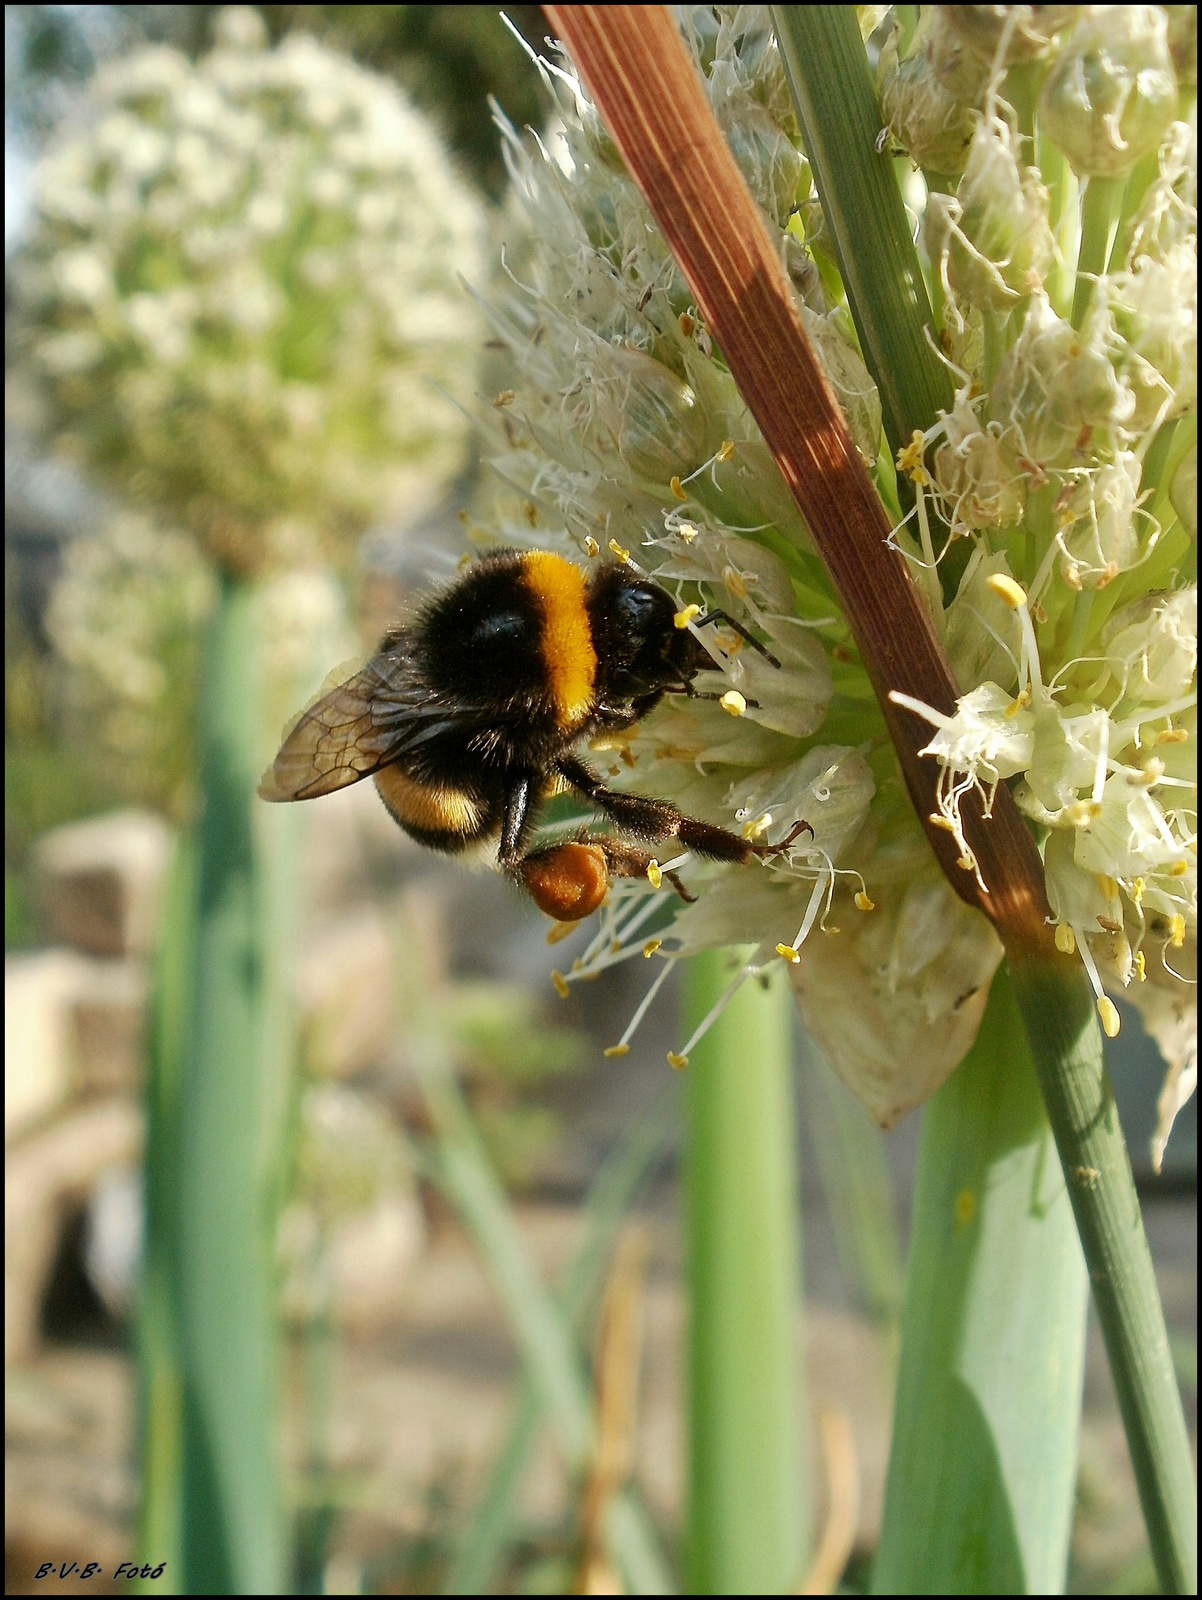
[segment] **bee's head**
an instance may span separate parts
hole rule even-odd
[[[590,584],[588,609],[598,661],[598,688],[601,697],[613,702],[635,700],[690,680],[709,660],[691,633],[675,626],[676,605],[666,590],[646,577],[635,574],[626,568],[607,564],[597,569]]]

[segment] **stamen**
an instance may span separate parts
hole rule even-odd
[[[585,549],[589,558],[595,558],[599,553],[600,547],[596,540],[590,535],[585,537]]]
[[[623,1056],[629,1053],[629,1046],[625,1044],[620,1044],[603,1049],[603,1054],[605,1058],[615,1058]]]
[[[630,552],[619,545],[616,539],[609,540],[609,548],[612,554],[623,564],[630,564],[631,560]]]
[[[673,495],[677,500],[682,502],[687,501],[688,496],[682,485],[679,475],[673,475],[669,482],[669,487]]]
[[[674,615],[674,625],[677,630],[685,630],[691,621],[702,613],[702,606],[695,604],[689,604]]]
[[[557,944],[571,935],[580,924],[580,919],[555,922],[546,934],[546,943],[550,946]]]
[[[551,980],[560,998],[565,1000],[569,998],[570,992],[569,985],[563,974],[557,969],[553,969],[551,973]]]
[[[649,862],[646,871],[646,876],[653,889],[659,889],[662,882],[662,873],[657,861],[653,859]]]
[[[719,703],[724,711],[735,717],[741,717],[747,709],[747,702],[744,696],[737,690],[729,690],[721,696]]]
[[[1061,924],[1056,927],[1055,934],[1055,942],[1057,950],[1062,954],[1071,955],[1075,953],[1076,947],[1076,939],[1072,927],[1065,924]]]
[[[866,892],[862,890],[857,892],[854,898],[854,902],[857,908],[862,912],[872,912],[875,908],[875,903],[871,900]]]
[[[1074,928],[1078,949],[1081,955],[1096,997],[1096,1006],[1103,1030],[1108,1038],[1115,1038],[1120,1030],[1120,1020],[1118,1012],[1112,1001],[1105,995],[1097,967],[1082,929]]]
[[[643,948],[642,953],[645,959],[649,959],[654,954],[661,948],[663,941],[658,938],[654,938],[647,941]]]
[[[678,1056],[668,1053],[668,1060],[677,1069],[686,1066],[691,1052],[708,1031],[734,995],[754,970],[750,965],[742,967],[697,1028]]]
[[[655,998],[676,962],[676,958],[666,958],[647,993],[637,1008],[623,1033],[617,1046],[610,1049],[625,1053],[631,1040],[647,1013]]]
[[[687,1054],[676,1054],[669,1051],[666,1058],[670,1066],[675,1070],[679,1071],[687,1067],[688,1063],[688,1058]]]

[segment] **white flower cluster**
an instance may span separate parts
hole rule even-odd
[[[803,818],[813,829],[765,866],[732,869],[685,859],[661,864],[682,871],[698,901],[684,909],[664,880],[615,882],[595,936],[559,987],[641,954],[662,964],[616,1051],[623,1052],[676,958],[731,943],[754,946],[733,984],[784,958],[811,1026],[835,1064],[882,1122],[891,1123],[945,1079],[972,1042],[1001,948],[988,922],[962,904],[942,878],[906,799],[883,720],[826,573],[784,483],[641,198],[571,71],[542,64],[560,99],[562,120],[533,153],[505,126],[514,213],[505,276],[485,306],[505,356],[493,405],[495,469],[505,484],[492,536],[566,551],[581,559],[633,559],[679,596],[684,626],[702,602],[720,607],[767,642],[778,668],[724,629],[698,631],[714,655],[714,673],[696,681],[721,700],[670,702],[626,738],[596,741],[593,755],[610,783],[673,799],[690,813],[776,844]],[[881,440],[880,402],[858,351],[846,306],[832,306],[798,232],[797,207],[813,194],[766,8],[698,7],[683,15],[712,103],[797,291],[795,300],[865,460],[876,463]]]
[[[213,573],[189,537],[162,529],[145,516],[127,511],[114,513],[93,537],[81,537],[68,546],[63,571],[53,592],[46,620],[48,635],[72,676],[65,695],[68,727],[119,789],[179,815],[186,809],[189,789],[191,686],[196,674],[200,630],[216,599]]]
[[[943,128],[952,102],[971,131],[955,192],[929,195],[924,236],[947,335],[958,359],[956,406],[898,461],[915,483],[922,526],[933,503],[951,536],[945,555],[962,569],[946,609],[938,585],[925,585],[963,690],[954,718],[921,709],[937,730],[925,753],[940,762],[939,822],[957,835],[968,869],[976,869],[960,829],[960,798],[1007,782],[1041,835],[1058,948],[1084,960],[1107,1034],[1118,1032],[1119,1016],[1103,985],[1127,991],[1172,1061],[1153,1153],[1158,1161],[1174,1114],[1197,1078],[1191,1050],[1196,939],[1196,362],[1196,128],[1192,90],[1176,80],[1166,7],[927,7],[908,48],[882,55],[882,91],[894,139],[921,161],[933,105]],[[1020,61],[1036,64],[1038,97],[1024,118],[1007,100],[1007,68]]]
[[[1117,1020],[1101,979],[1130,988],[1171,1055],[1184,1032],[1195,913],[1193,478],[1196,397],[1194,148],[1160,8],[999,7],[929,7],[909,41],[899,32],[881,53],[882,95],[893,137],[941,180],[918,188],[934,303],[958,379],[956,406],[899,459],[917,487],[917,526],[897,528],[965,692],[954,718],[937,718],[927,754],[942,764],[938,821],[959,837],[964,871],[978,870],[959,825],[962,796],[1008,782],[1047,843],[1048,888],[1062,950],[1077,949],[1097,983],[1108,1032]],[[518,243],[487,309],[508,361],[494,404],[503,539],[638,561],[689,604],[717,604],[767,640],[780,669],[728,636],[713,653],[721,703],[678,700],[596,752],[611,782],[670,797],[695,814],[776,843],[803,817],[815,832],[765,864],[740,870],[673,860],[700,898],[682,910],[667,884],[616,883],[594,939],[559,986],[641,953],[661,960],[728,943],[754,946],[735,983],[779,956],[787,961],[808,1024],[845,1080],[885,1125],[925,1098],[953,1069],[973,1039],[1002,949],[985,917],[965,907],[942,877],[912,814],[874,695],[799,515],[646,209],[569,66],[542,65],[559,98],[561,122],[533,154],[506,128]],[[765,7],[717,6],[680,11],[718,117],[796,288],[798,307],[887,503],[895,506],[876,400],[841,299]],[[1009,65],[1023,66],[1026,123],[1005,100]],[[1084,270],[1101,228],[1103,273]]]
[[[472,394],[474,325],[454,276],[479,269],[484,228],[481,205],[455,172],[433,127],[394,86],[299,33],[268,50],[262,20],[248,8],[232,8],[218,16],[217,47],[196,65],[171,48],[147,48],[100,69],[76,118],[49,149],[38,170],[33,235],[14,263],[20,351],[41,385],[46,429],[121,488],[202,537],[213,556],[238,571],[356,534],[370,518],[429,499],[462,464],[467,425],[458,406]]]

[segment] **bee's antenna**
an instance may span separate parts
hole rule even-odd
[[[767,660],[771,665],[779,670],[782,666],[778,659],[740,623],[723,610],[713,610],[692,619],[693,626],[699,627],[722,620]]]

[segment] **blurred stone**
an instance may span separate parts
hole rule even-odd
[[[39,1307],[51,1272],[62,1223],[69,1212],[81,1208],[104,1173],[137,1162],[143,1141],[143,1115],[130,1099],[114,1098],[92,1103],[60,1119],[7,1151],[5,1184],[5,1363],[30,1358],[37,1345]]]
[[[311,1072],[320,1077],[346,1078],[375,1064],[389,1045],[393,1029],[393,953],[387,925],[381,912],[370,904],[313,929],[302,950],[299,979],[306,1062]]]
[[[39,840],[35,848],[38,905],[46,937],[97,956],[148,955],[154,944],[161,891],[171,845],[171,829],[161,816],[129,809],[51,830]]]
[[[5,957],[5,1143],[50,1114],[69,1095],[74,1075],[74,1036],[71,1010],[81,984],[85,959],[68,950],[51,950]]]
[[[134,957],[110,960],[87,959],[80,973],[80,985],[74,999],[72,1017],[77,1091],[83,1096],[140,1091],[145,1067],[145,1026],[149,986],[144,963]]]
[[[70,950],[54,949],[5,958],[5,1139],[16,1139],[72,1097],[136,1091],[142,1081],[147,984],[143,962],[133,958],[106,960],[87,957]]]

